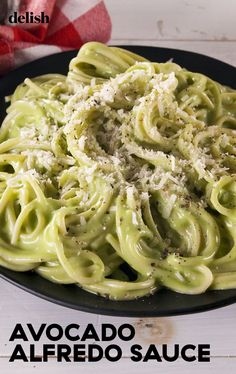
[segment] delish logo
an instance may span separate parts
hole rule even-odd
[[[49,16],[43,13],[42,11],[40,15],[35,15],[33,14],[35,13],[26,11],[24,15],[18,15],[16,11],[14,13],[9,16],[9,23],[15,24],[19,23],[21,24],[26,23],[30,24],[31,23],[39,24],[40,23],[49,23]]]

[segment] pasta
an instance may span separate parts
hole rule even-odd
[[[49,74],[30,79],[26,78],[7,99],[10,103],[0,131],[0,265],[15,271],[34,271],[50,281],[62,284],[75,284],[87,291],[116,300],[128,300],[152,294],[163,287],[185,294],[198,294],[210,289],[223,289],[236,288],[236,91],[220,84],[202,74],[189,71],[172,62],[156,63],[121,48],[91,42],[84,45],[70,63],[68,75]]]

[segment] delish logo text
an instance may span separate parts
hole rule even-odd
[[[34,23],[36,24],[43,23],[41,24],[48,23],[49,23],[49,16],[47,15],[43,12],[42,11],[40,15],[36,15],[32,12],[25,12],[25,14],[17,15],[19,14],[15,11],[14,13],[9,16],[9,23],[15,24],[19,23],[21,24],[26,23],[30,24]]]

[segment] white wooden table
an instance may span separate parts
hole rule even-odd
[[[203,374],[214,373],[232,374],[236,372],[236,305],[231,306],[209,312],[192,315],[167,318],[141,319],[129,318],[115,318],[84,313],[64,308],[40,299],[25,292],[0,279],[0,372],[4,374],[15,373],[77,373],[110,373],[112,369],[114,373],[159,373],[176,374],[199,373]],[[236,6],[236,0],[105,0],[113,22],[112,44],[128,44],[162,46],[189,50],[207,54],[236,66],[236,28],[235,24]],[[145,347],[152,343],[157,344],[195,344],[206,343],[211,344],[211,363],[186,363],[181,359],[174,363],[134,363],[129,358],[129,343],[120,343],[119,339],[113,342],[122,345],[123,357],[118,363],[113,363],[103,360],[98,363],[58,363],[52,359],[47,363],[9,363],[9,357],[12,353],[13,343],[9,343],[9,338],[16,323],[32,323],[35,328],[42,323],[57,323],[63,326],[73,323],[84,325],[91,322],[99,328],[102,322],[112,323],[118,326],[126,321],[135,325],[136,335],[131,344],[138,343]]]

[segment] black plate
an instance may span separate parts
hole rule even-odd
[[[111,301],[87,292],[74,285],[57,285],[46,280],[32,272],[19,273],[0,267],[0,276],[6,280],[33,294],[58,304],[83,311],[100,314],[131,317],[166,316],[199,312],[231,304],[236,301],[236,290],[216,291],[209,291],[201,295],[196,295],[192,296],[179,294],[163,289],[152,296],[130,301]],[[190,70],[203,73],[220,82],[236,89],[236,68],[220,61],[197,53],[164,48],[136,46],[124,46],[124,47],[149,59],[152,61],[165,62],[170,59],[184,67]],[[23,81],[25,77],[33,77],[41,74],[50,73],[67,73],[69,61],[76,55],[77,51],[69,51],[45,57],[24,66],[12,72],[0,80],[0,124],[5,116],[5,111],[4,96],[11,94],[17,85]]]

